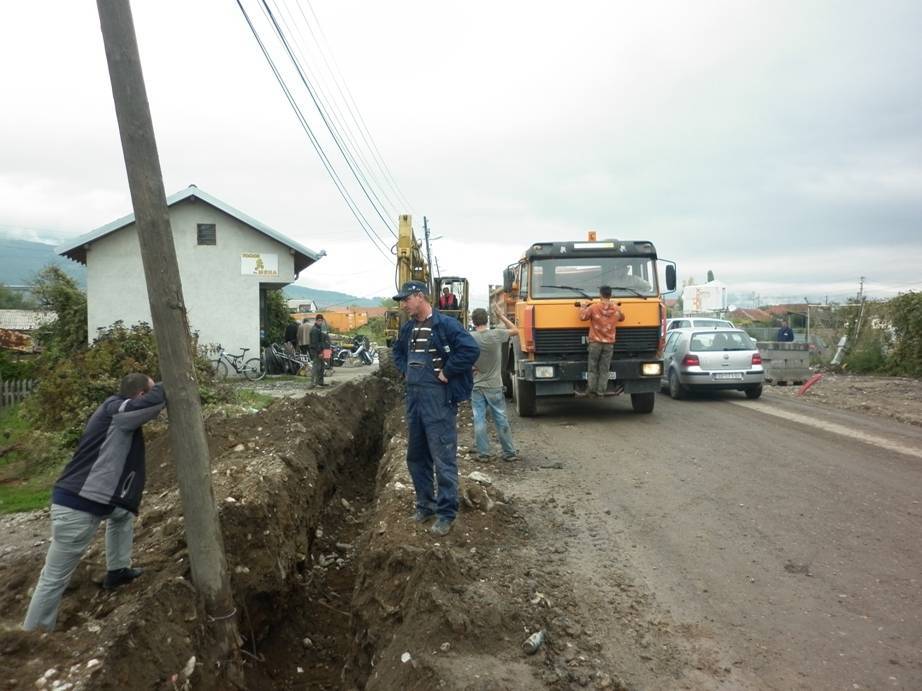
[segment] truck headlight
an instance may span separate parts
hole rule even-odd
[[[657,362],[653,363],[646,363],[642,364],[642,374],[645,376],[658,376],[662,374],[662,364]]]
[[[554,378],[554,366],[536,366],[535,369],[535,378]]]

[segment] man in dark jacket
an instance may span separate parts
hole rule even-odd
[[[106,520],[106,551],[107,573],[102,586],[109,589],[128,583],[141,574],[141,570],[131,568],[134,519],[138,512],[145,482],[145,453],[142,425],[156,417],[166,404],[163,388],[144,374],[134,373],[122,378],[119,394],[106,399],[90,417],[74,455],[53,487],[51,508],[52,540],[23,625],[26,630],[43,629],[50,632],[55,626],[61,598],[79,562],[92,540],[100,522]]]
[[[781,342],[793,342],[795,338],[793,330],[791,329],[787,320],[783,320],[782,325],[779,329],[776,336],[776,341]]]
[[[324,381],[324,355],[323,351],[330,346],[329,334],[324,330],[325,320],[322,314],[316,315],[314,324],[309,334],[309,352],[312,359],[312,377],[311,388],[317,386],[321,387],[325,386]]]
[[[297,339],[299,324],[294,320],[289,320],[284,332],[285,350],[290,354],[297,352]]]
[[[407,465],[416,490],[416,522],[423,523],[434,517],[438,519],[430,530],[435,535],[444,536],[450,531],[458,510],[457,429],[456,420],[458,402],[470,399],[473,386],[472,368],[480,353],[480,348],[472,337],[456,319],[444,317],[429,304],[429,292],[426,283],[411,281],[404,284],[394,299],[399,302],[410,318],[401,328],[393,349],[394,362],[406,378],[406,415],[408,426]]]

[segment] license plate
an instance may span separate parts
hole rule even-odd
[[[715,380],[742,380],[743,376],[741,373],[725,372],[727,373],[716,373],[713,375]]]
[[[609,374],[608,379],[611,380],[616,380],[617,376],[616,372],[612,371]],[[588,372],[583,372],[582,375],[582,379],[584,380],[588,380]]]

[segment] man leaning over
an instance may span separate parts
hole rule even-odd
[[[49,631],[54,628],[62,596],[102,520],[106,521],[106,551],[107,573],[103,582],[103,588],[115,588],[138,577],[142,571],[131,567],[134,519],[138,512],[145,483],[145,452],[142,425],[156,417],[166,404],[162,384],[156,384],[145,374],[133,373],[122,378],[118,395],[110,396],[98,407],[89,420],[72,458],[53,487],[51,508],[52,540],[23,625],[24,630],[43,629]]]
[[[473,385],[472,368],[479,355],[478,345],[457,319],[444,317],[429,304],[429,287],[421,281],[405,282],[395,297],[410,318],[401,328],[393,348],[393,361],[406,378],[406,415],[408,427],[407,464],[414,485],[416,500],[416,521],[422,523],[433,517],[438,518],[430,531],[441,537],[450,531],[458,510],[457,428],[456,423],[458,403],[470,398]]]
[[[611,301],[612,289],[608,285],[600,287],[600,302],[591,304],[584,300],[580,302],[579,320],[590,322],[588,338],[588,385],[586,393],[576,392],[576,396],[602,396],[607,395],[608,376],[616,335],[616,323],[624,321],[625,317],[620,306]]]

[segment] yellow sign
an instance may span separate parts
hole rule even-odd
[[[250,275],[274,277],[278,277],[278,255],[274,254],[252,253],[241,253],[241,275]]]

